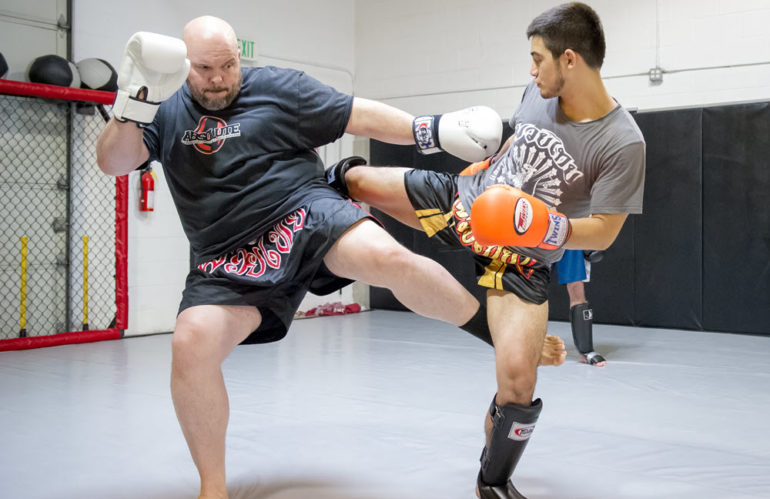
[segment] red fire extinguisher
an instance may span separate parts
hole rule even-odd
[[[154,211],[155,183],[156,177],[154,172],[151,167],[147,167],[141,174],[141,184],[140,211],[147,212]]]

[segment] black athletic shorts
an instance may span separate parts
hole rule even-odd
[[[475,241],[470,228],[470,214],[461,203],[458,193],[457,176],[433,171],[414,169],[405,173],[405,185],[407,194],[427,236],[436,238],[449,246],[466,248],[474,254],[477,281],[480,286],[512,292],[522,299],[539,305],[547,300],[547,290],[550,279],[550,266],[532,258],[515,252],[509,247],[497,246],[483,246]]]
[[[199,265],[188,274],[179,312],[196,305],[244,305],[257,307],[262,315],[261,325],[242,343],[265,343],[279,340],[284,337],[305,294],[309,291],[321,295],[333,292],[353,282],[339,277],[330,272],[323,262],[324,256],[340,236],[359,220],[372,217],[355,203],[341,198],[323,198],[310,202],[287,216],[266,233],[256,237],[254,241],[221,257]]]

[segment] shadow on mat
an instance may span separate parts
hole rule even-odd
[[[393,499],[395,492],[399,497],[403,497],[403,491],[389,491],[383,490],[382,484],[366,484],[359,482],[346,482],[325,478],[288,479],[284,478],[250,484],[246,483],[233,483],[228,486],[230,499],[368,499]]]

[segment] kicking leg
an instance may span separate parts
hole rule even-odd
[[[479,309],[480,304],[443,266],[428,258],[413,253],[400,244],[382,228],[370,220],[363,220],[351,227],[334,245],[324,258],[325,265],[336,275],[365,282],[371,285],[390,289],[399,301],[418,314],[460,326],[469,322]]]
[[[399,167],[382,167],[358,166],[347,170],[345,177],[348,190],[352,198],[359,200],[372,206],[394,218],[404,224],[421,231],[423,229],[408,197],[404,182],[404,174],[411,169]]]

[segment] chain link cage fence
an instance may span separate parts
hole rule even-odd
[[[0,87],[0,247],[0,345],[5,340],[49,337],[91,332],[91,337],[80,341],[100,339],[95,333],[107,333],[109,337],[119,336],[125,328],[125,244],[126,180],[103,175],[96,163],[96,141],[108,118],[101,103],[89,99],[96,97],[103,102],[112,102],[114,94],[45,85],[3,81]],[[26,343],[17,343],[17,348],[25,348]]]

